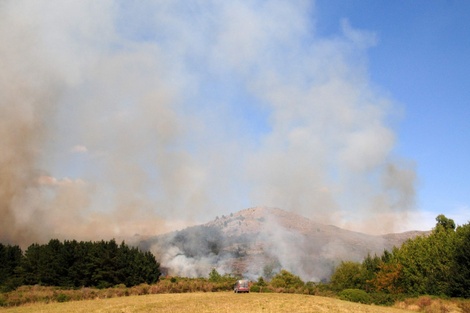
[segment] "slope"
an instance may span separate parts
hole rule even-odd
[[[169,274],[193,277],[206,276],[213,267],[222,273],[235,273],[253,279],[262,276],[268,278],[281,269],[286,269],[298,275],[305,281],[325,281],[330,277],[335,266],[342,261],[361,261],[368,254],[381,254],[384,249],[390,250],[409,238],[427,233],[421,232],[413,232],[377,236],[346,230],[335,226],[321,224],[299,215],[279,209],[260,207],[243,210],[226,216],[219,217],[205,224],[158,236],[141,241],[139,245],[152,251]]]

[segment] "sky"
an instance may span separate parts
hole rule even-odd
[[[470,144],[466,137],[470,132],[469,80],[470,30],[467,19],[470,5],[456,1],[318,1],[193,1],[126,2],[122,1],[4,1],[0,6],[0,95],[0,170],[0,212],[2,216],[0,240],[19,243],[61,238],[89,239],[163,233],[251,207],[264,206],[281,208],[325,223],[369,233],[378,233],[433,228],[437,214],[444,214],[461,225],[470,221],[470,165],[465,160]]]
[[[372,81],[387,91],[394,100],[398,103],[402,116],[394,127],[399,139],[395,148],[397,153],[415,162],[417,176],[416,193],[416,205],[426,220],[423,225],[432,225],[431,217],[441,213],[456,220],[459,225],[466,223],[470,220],[470,184],[468,177],[470,167],[466,156],[470,150],[470,141],[465,139],[470,132],[470,103],[470,62],[467,57],[470,52],[470,31],[466,17],[470,11],[470,4],[455,1],[317,1],[318,10],[322,12],[318,21],[324,35],[335,33],[334,21],[346,17],[354,27],[374,32],[378,37],[378,44],[368,51],[369,73]]]

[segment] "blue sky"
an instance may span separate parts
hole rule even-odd
[[[320,13],[318,21],[319,31],[327,35],[334,34],[337,30],[335,23],[338,19],[347,18],[354,27],[375,32],[378,37],[378,44],[368,51],[370,76],[372,81],[389,92],[391,96],[403,107],[404,115],[395,126],[399,138],[396,152],[415,161],[418,175],[417,194],[417,204],[420,209],[434,213],[443,213],[458,220],[459,224],[466,223],[470,218],[470,183],[468,178],[470,167],[467,156],[470,150],[470,140],[466,139],[470,131],[470,60],[470,29],[467,18],[470,8],[469,3],[454,1],[318,1],[317,6]]]
[[[2,136],[0,162],[8,188],[0,196],[4,226],[17,225],[4,237],[11,240],[20,234],[25,238],[117,236],[159,233],[202,222],[249,207],[260,206],[278,207],[322,222],[360,231],[374,233],[433,228],[436,216],[442,213],[462,224],[470,220],[470,193],[468,157],[470,125],[469,86],[470,28],[467,21],[470,5],[460,1],[335,1],[200,1],[116,2],[6,1],[0,13],[0,29],[4,44],[0,46],[0,56],[5,66],[0,78],[1,107],[0,132]]]

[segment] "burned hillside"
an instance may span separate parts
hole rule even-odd
[[[139,245],[152,251],[171,275],[194,276],[206,276],[213,267],[222,273],[233,273],[252,278],[266,276],[283,268],[297,274],[307,281],[320,281],[328,279],[335,265],[342,261],[361,261],[368,254],[381,254],[384,249],[391,249],[405,240],[422,233],[416,232],[378,236],[369,235],[315,222],[302,216],[279,209],[258,207],[244,210],[226,216],[218,217],[214,220],[205,224],[191,227],[178,231],[140,241]]]

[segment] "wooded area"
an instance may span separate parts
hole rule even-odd
[[[151,252],[143,252],[138,249],[127,246],[124,242],[119,245],[114,240],[94,242],[61,241],[54,239],[45,245],[31,244],[23,254],[19,246],[13,246],[0,244],[0,287],[5,291],[11,290],[22,285],[37,285],[67,287],[93,287],[104,288],[114,286],[118,284],[123,284],[129,287],[144,283],[152,284],[158,281],[160,275],[159,264]]]
[[[390,252],[386,251],[380,256],[367,256],[362,263],[352,262],[342,262],[336,269],[331,279],[331,286],[338,291],[346,289],[360,289],[370,292],[380,292],[390,294],[429,295],[459,297],[470,298],[470,223],[456,227],[454,220],[446,218],[443,214],[436,218],[437,223],[431,234],[427,236],[422,236],[407,240],[400,248],[395,248]]]

